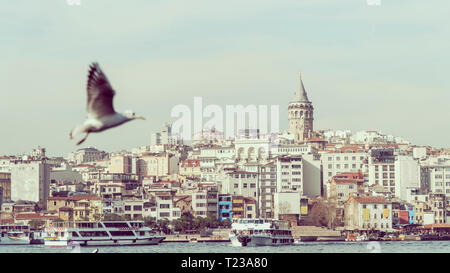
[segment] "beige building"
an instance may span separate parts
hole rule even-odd
[[[137,174],[145,176],[154,176],[158,177],[171,175],[179,172],[179,168],[178,164],[179,162],[179,158],[173,154],[165,152],[163,153],[147,153],[141,156],[137,162]]]
[[[83,221],[87,220],[92,221],[97,221],[101,219],[102,215],[102,202],[101,197],[97,196],[87,195],[75,195],[77,196],[63,197],[49,197],[47,200],[47,211],[56,211],[61,219],[66,220]]]
[[[420,201],[412,201],[412,203],[415,209],[414,213],[415,219],[415,224],[423,225],[425,224],[424,219],[425,221],[425,213],[430,212],[431,210],[431,209],[427,204],[426,202]]]
[[[446,214],[446,198],[445,194],[429,194],[428,203],[429,207],[431,208],[431,212],[433,212],[434,216],[434,223],[437,224],[442,224],[447,223]]]
[[[233,195],[231,199],[232,203],[232,219],[251,218],[256,218],[258,213],[257,212],[256,200],[253,198],[244,197],[239,195]]]
[[[217,217],[218,213],[218,192],[216,187],[207,187],[209,188],[204,188],[197,190],[192,193],[192,207],[194,214],[194,216],[198,216],[205,217],[209,214],[212,214]]]
[[[77,164],[82,164],[82,163],[98,161],[102,160],[108,157],[108,155],[106,152],[95,149],[97,148],[90,147],[88,148],[83,148],[69,154],[68,157],[68,161],[73,162]]]
[[[131,174],[132,172],[132,159],[130,156],[122,155],[114,155],[110,157],[109,164],[109,172],[112,173],[127,174]]]
[[[11,175],[10,173],[6,173],[0,172],[0,207],[2,203],[3,202],[11,200]]]

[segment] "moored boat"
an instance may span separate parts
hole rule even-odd
[[[55,223],[49,222],[45,229],[44,236],[44,242],[46,246],[60,247],[75,246],[112,246],[153,245],[158,244],[165,239],[166,236],[156,235],[151,228],[145,227],[142,221],[116,221],[94,222],[87,222],[82,221],[78,222],[59,222]]]
[[[424,234],[420,235],[420,240],[425,241],[431,241],[435,240],[442,241],[446,241],[450,240],[450,234]]]
[[[31,234],[29,226],[25,225],[1,225],[0,228],[0,245],[26,245],[30,244],[31,240]]]
[[[290,227],[285,221],[281,221],[268,219],[237,219],[232,225],[232,230],[229,236],[232,245],[237,246],[271,246],[290,245],[294,243],[294,239]]]

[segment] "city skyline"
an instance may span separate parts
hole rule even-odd
[[[150,144],[150,135],[170,119],[170,110],[177,104],[191,105],[193,96],[202,96],[207,104],[226,104],[280,104],[280,130],[288,130],[287,106],[297,87],[297,75],[301,70],[308,95],[315,108],[315,129],[379,130],[384,133],[403,137],[415,144],[437,147],[448,147],[445,137],[450,131],[446,123],[449,80],[445,78],[445,50],[449,44],[449,24],[445,19],[445,0],[431,6],[419,1],[382,2],[380,6],[370,6],[363,0],[343,4],[325,0],[312,3],[293,1],[273,4],[268,1],[251,1],[240,5],[235,1],[213,5],[200,0],[187,3],[144,3],[133,5],[117,2],[82,1],[80,6],[70,6],[64,1],[57,3],[33,3],[3,4],[0,22],[12,28],[6,30],[0,48],[5,53],[6,65],[0,66],[2,87],[8,99],[0,102],[2,125],[9,130],[1,136],[2,154],[26,153],[38,145],[45,147],[50,155],[64,155],[78,148],[68,138],[71,127],[84,117],[87,69],[90,61],[100,61],[117,93],[115,106],[118,111],[132,109],[146,117],[146,122],[126,125],[103,134],[93,135],[82,147],[94,146],[102,150],[117,151]]]

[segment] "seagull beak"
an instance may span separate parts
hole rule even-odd
[[[147,120],[145,118],[141,116],[138,116],[134,118],[136,119]]]

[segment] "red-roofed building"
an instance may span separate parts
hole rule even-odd
[[[180,164],[180,171],[179,169],[180,175],[184,175],[188,177],[199,177],[201,176],[200,161],[201,160],[195,159],[189,159],[182,161]]]
[[[341,204],[349,199],[350,194],[359,193],[364,193],[364,187],[363,185],[364,181],[364,175],[360,172],[355,173],[343,173],[333,176],[330,182],[330,198],[335,198],[339,204]]]
[[[55,216],[45,216],[38,213],[23,213],[15,215],[15,220],[16,224],[18,222],[25,224],[23,225],[28,225],[30,221],[35,220],[45,221],[50,220],[55,220],[59,217]]]

